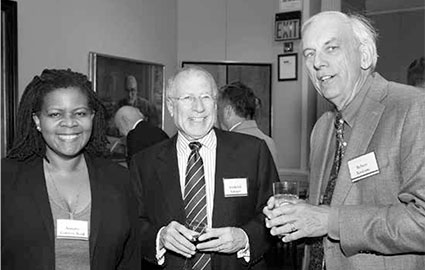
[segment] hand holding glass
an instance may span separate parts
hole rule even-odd
[[[185,224],[187,228],[198,233],[198,234],[192,237],[192,239],[188,239],[196,246],[199,242],[198,239],[201,234],[205,233],[207,227],[207,223],[205,222],[205,218],[204,220],[192,219],[186,219],[186,223]],[[184,270],[188,270],[192,269],[192,263],[190,258],[186,258],[184,266]]]
[[[291,203],[295,203],[295,202],[298,198],[297,182],[295,181],[281,181],[277,182],[273,182],[273,193],[275,201],[275,207],[277,207],[281,205]]]
[[[194,236],[191,240],[195,245],[198,243],[198,237],[206,231],[207,225],[205,221],[205,218],[204,220],[192,219],[186,219],[186,227],[191,230],[197,232],[198,234]]]

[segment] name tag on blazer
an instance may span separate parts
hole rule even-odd
[[[374,151],[366,154],[348,161],[348,166],[351,179],[353,183],[373,175],[380,173],[380,172]]]
[[[244,197],[248,196],[247,178],[223,178],[224,192],[225,197]]]
[[[59,239],[64,239],[85,240],[89,240],[88,229],[88,222],[86,221],[79,220],[61,219],[57,219],[57,232],[56,237]]]

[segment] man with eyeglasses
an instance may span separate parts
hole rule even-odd
[[[175,136],[135,155],[131,167],[132,178],[140,205],[139,212],[141,227],[141,236],[142,256],[147,260],[162,266],[166,269],[267,269],[263,257],[269,246],[269,235],[264,226],[262,210],[272,192],[272,183],[278,176],[272,157],[264,141],[248,135],[224,131],[213,128],[217,112],[217,86],[211,74],[195,65],[180,71],[170,79],[166,94],[168,110],[178,130]],[[207,227],[201,230],[191,226],[197,220],[197,227]]]
[[[125,76],[125,85],[126,97],[120,100],[117,105],[117,110],[123,106],[132,106],[139,109],[144,116],[145,121],[149,123],[154,126],[159,126],[159,118],[157,110],[154,104],[149,101],[141,96],[139,95],[141,94],[138,88],[137,80],[133,75]]]

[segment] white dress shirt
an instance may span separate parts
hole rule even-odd
[[[216,153],[217,143],[217,138],[213,128],[207,135],[197,141],[202,145],[199,151],[203,162],[206,186],[207,214],[207,223],[209,228],[212,228],[213,205],[214,198],[215,184]],[[178,163],[179,174],[182,198],[184,198],[186,168],[191,150],[189,146],[190,142],[179,130],[176,144]],[[165,260],[164,256],[166,251],[165,248],[159,248],[159,236],[161,231],[164,227],[159,230],[157,235],[156,242],[157,249],[156,256],[159,265],[163,264]],[[249,240],[248,235],[242,230],[244,233],[247,240],[247,244],[244,249],[237,252],[237,257],[245,259],[248,263],[250,259]]]
[[[203,162],[206,186],[207,215],[207,221],[208,227],[212,228],[213,201],[214,197],[215,181],[216,156],[216,152],[217,140],[214,130],[211,130],[208,134],[199,140],[198,141],[202,146],[199,151],[201,157]],[[181,190],[182,198],[184,198],[185,181],[186,169],[188,161],[189,156],[191,152],[189,145],[190,141],[184,136],[179,132],[176,145],[177,151],[178,164]]]

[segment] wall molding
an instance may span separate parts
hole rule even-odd
[[[423,7],[414,7],[410,8],[394,9],[390,10],[374,11],[369,12],[367,11],[366,10],[365,15],[380,15],[397,13],[410,12],[416,11],[420,11],[425,10],[425,6],[421,6]]]

